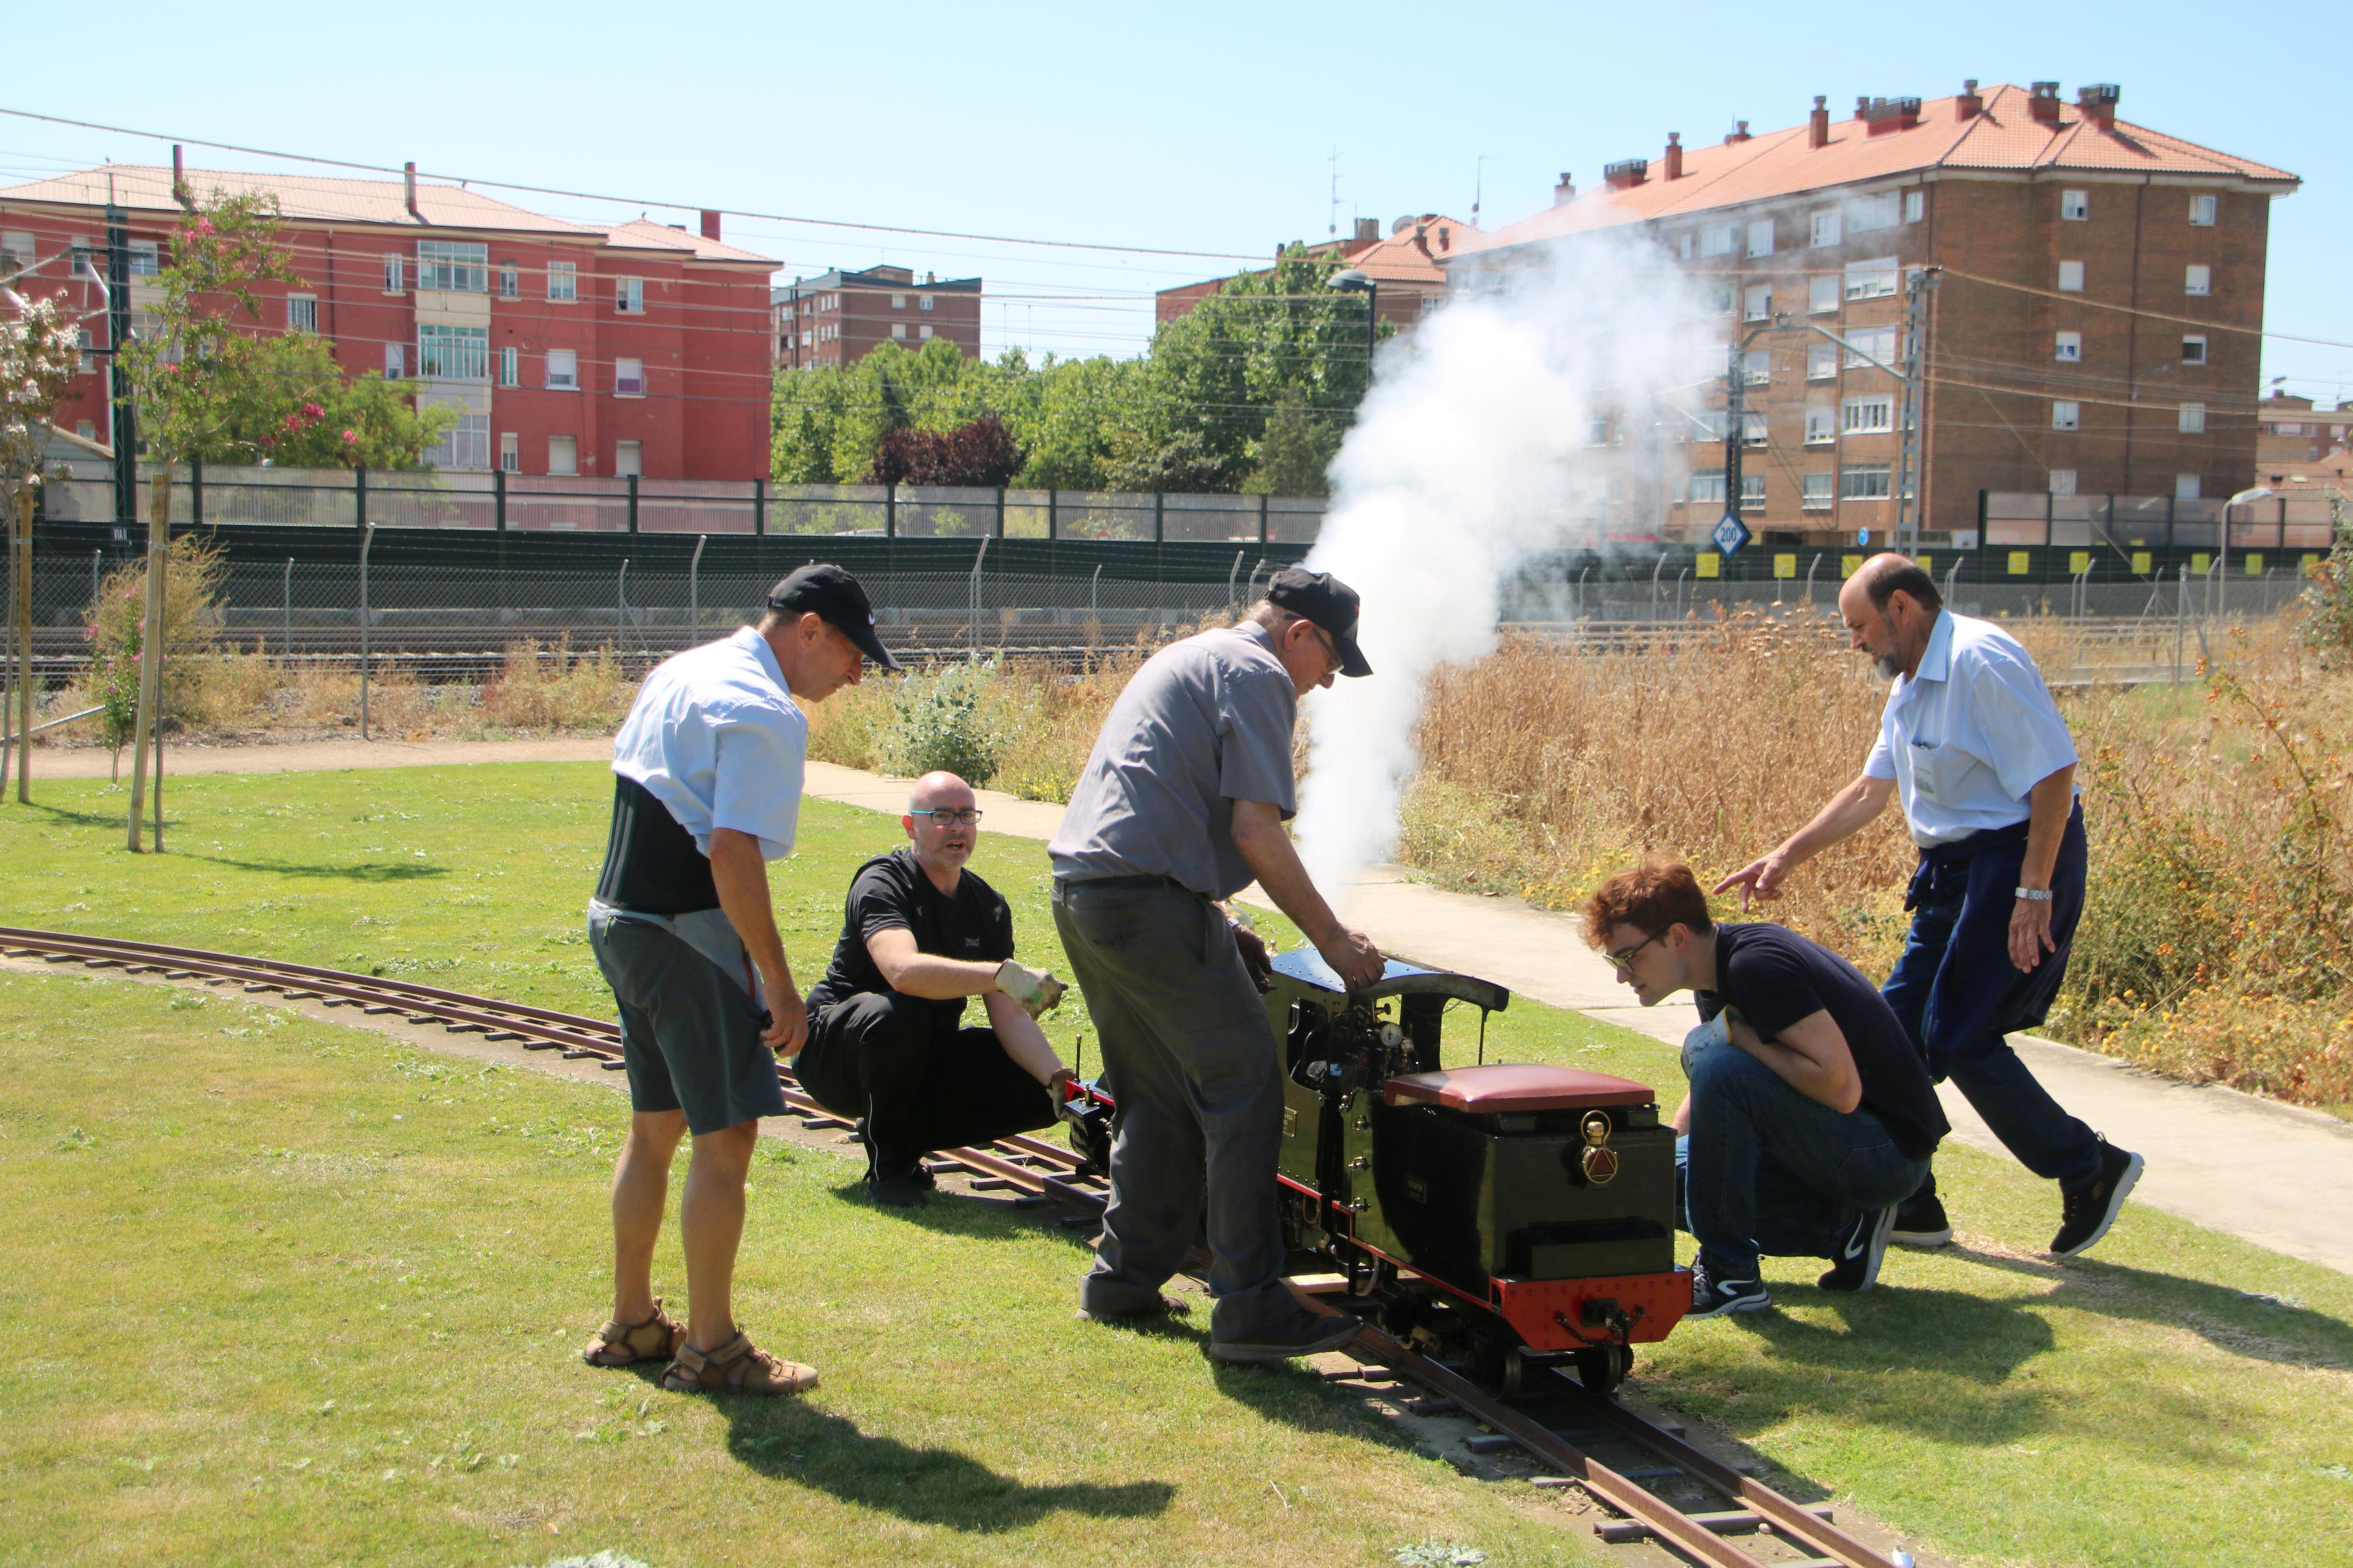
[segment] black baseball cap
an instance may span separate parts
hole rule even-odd
[[[787,614],[815,613],[843,634],[877,665],[888,669],[899,669],[901,665],[881,642],[868,595],[855,577],[836,563],[809,563],[794,572],[772,588],[765,601],[766,609]]]
[[[1373,673],[1356,642],[1360,600],[1356,591],[1331,574],[1290,566],[1275,574],[1264,596],[1271,605],[1306,619],[1330,635],[1342,661],[1341,674],[1356,679]]]

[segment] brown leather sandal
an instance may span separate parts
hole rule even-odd
[[[650,1360],[668,1360],[677,1355],[686,1342],[686,1328],[663,1310],[660,1298],[656,1298],[653,1314],[641,1323],[630,1325],[615,1319],[607,1322],[582,1351],[583,1359],[594,1366],[618,1367]]]
[[[739,1331],[726,1344],[708,1352],[697,1352],[682,1342],[661,1379],[663,1388],[678,1392],[733,1393],[770,1396],[801,1393],[818,1386],[818,1375],[814,1368],[777,1358],[754,1347],[746,1334]]]

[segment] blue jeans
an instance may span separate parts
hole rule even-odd
[[[1841,1113],[1798,1092],[1761,1060],[1728,1042],[1720,1019],[1688,1035],[1682,1056],[1691,1091],[1690,1133],[1677,1142],[1678,1186],[1685,1228],[1696,1238],[1711,1279],[1756,1280],[1760,1254],[1827,1258],[1834,1255],[1841,1231],[1861,1210],[1885,1208],[1908,1197],[1927,1175],[1928,1160],[1905,1157],[1878,1118],[1865,1109]]]
[[[2056,945],[2031,974],[2018,971],[2008,957],[2007,934],[2024,849],[2023,834],[1960,860],[1937,865],[1926,858],[1913,888],[1913,918],[1904,952],[1883,988],[1883,995],[1926,1057],[1935,1078],[1950,1079],[2003,1144],[2032,1173],[2071,1190],[2097,1178],[2100,1149],[2092,1129],[2057,1104],[2006,1041],[2007,1033],[2040,1025],[2062,981],[2084,894],[2086,847],[2079,805],[2070,819],[2054,868],[2052,935]],[[1917,1195],[1935,1194],[1932,1171]]]

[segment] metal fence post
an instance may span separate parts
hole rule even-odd
[[[291,658],[291,609],[290,579],[294,559],[290,556],[286,561],[283,571],[281,595],[282,616],[281,662]]]
[[[968,590],[968,610],[971,631],[971,657],[976,662],[980,656],[980,608],[981,603],[980,580],[989,542],[988,536],[983,536],[970,576]]]
[[[1269,510],[1270,497],[1263,492],[1259,496],[1258,541],[1262,546],[1269,542]]]
[[[764,479],[754,480],[754,536],[758,537],[765,534],[767,486],[768,481]]]
[[[699,640],[700,626],[699,594],[699,562],[707,542],[708,535],[698,535],[696,546],[690,563],[690,627],[684,647],[692,647]]]
[[[895,494],[897,487],[893,484],[885,487],[884,508],[884,536],[888,539],[896,539],[896,522],[895,519],[896,504]]]
[[[192,525],[201,528],[206,522],[203,462],[200,458],[192,458],[190,461],[191,481]]]
[[[627,574],[629,563],[628,558],[623,558],[617,574],[617,595],[616,654],[621,653],[626,642],[627,605],[626,591]]]
[[[1164,494],[1156,489],[1153,493],[1154,531],[1153,536],[1155,545],[1165,542],[1165,519]]]
[[[370,721],[370,680],[372,670],[370,627],[369,559],[374,530],[370,525],[364,534],[359,558],[358,587],[361,652],[360,730],[364,741],[369,738]]]
[[[627,531],[634,535],[639,531],[639,511],[638,507],[639,476],[634,474],[626,476],[627,487]]]
[[[1056,490],[1050,487],[1047,489],[1047,537],[1050,542],[1059,538],[1058,501]]]
[[[1090,619],[1100,625],[1099,602],[1099,586],[1102,566],[1099,563],[1095,567],[1091,578],[1090,595]]]
[[[493,470],[494,530],[502,534],[508,529],[507,500],[507,474],[503,468]]]
[[[1007,537],[1006,514],[1006,487],[1000,486],[996,489],[996,517],[995,536],[1000,539]]]
[[[353,469],[354,479],[355,525],[364,530],[368,527],[367,509],[366,468],[360,465]]]
[[[2177,687],[2180,684],[2184,647],[2184,631],[2189,578],[2189,567],[2185,563],[2179,566],[2175,628],[2176,633],[2173,663],[2173,684]]]

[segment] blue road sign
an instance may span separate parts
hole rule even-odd
[[[1753,539],[1751,532],[1736,516],[1727,511],[1712,531],[1711,538],[1722,554],[1729,558]]]
[[[1866,546],[1870,543],[1871,532],[1867,528],[1858,531],[1858,545]]]

